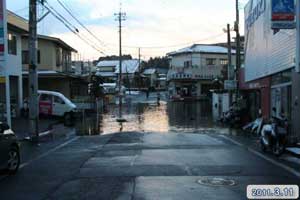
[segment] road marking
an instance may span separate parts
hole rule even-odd
[[[278,167],[282,168],[300,178],[300,172],[299,172],[296,170],[277,161],[268,157],[261,153],[248,147],[245,145],[232,139],[227,136],[223,135],[220,136],[225,139],[226,139],[231,142],[241,147],[246,147],[248,151],[254,154],[259,157],[264,159],[269,162],[277,166]]]
[[[77,137],[73,138],[58,146],[46,152],[35,158],[24,163],[20,165],[20,169],[21,169],[29,165],[33,162],[40,159],[45,157],[52,153],[53,152],[69,144],[74,141],[78,140],[79,138],[80,137]]]

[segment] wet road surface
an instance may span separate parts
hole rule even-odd
[[[8,177],[0,181],[1,199],[114,199],[176,199],[180,200],[199,199],[246,199],[246,188],[248,184],[299,184],[300,180],[293,174],[275,165],[239,146],[216,135],[196,134],[180,134],[176,133],[170,134],[128,132],[90,137],[81,137],[24,167],[16,176]],[[217,178],[215,177],[228,179],[234,181],[235,185],[213,186],[202,185],[197,182],[204,178]]]
[[[55,148],[23,166],[17,175],[0,179],[0,189],[1,199],[64,199],[133,199],[140,200],[149,199],[153,200],[160,199],[188,200],[199,199],[220,199],[225,200],[246,199],[246,187],[250,184],[300,184],[299,175],[273,162],[241,145],[227,138],[228,130],[215,125],[211,117],[209,104],[178,103],[162,104],[158,106],[151,102],[147,105],[144,103],[127,107],[124,111],[124,117],[129,121],[123,124],[123,132],[119,132],[121,126],[115,121],[117,112],[116,108],[112,108],[102,116],[85,118],[84,125],[77,123],[76,129],[77,135]],[[231,185],[213,186],[203,184],[199,184],[199,180],[205,180],[212,178],[224,178],[235,183]]]
[[[122,131],[150,132],[165,133],[170,133],[174,132],[183,133],[228,133],[230,130],[220,126],[215,123],[212,117],[211,104],[209,101],[195,102],[171,102],[161,101],[159,106],[156,102],[154,95],[153,98],[148,100],[146,99],[139,101],[143,103],[136,102],[128,105],[124,104],[123,116],[128,122],[120,124],[116,121],[118,117],[118,106],[114,105],[108,106],[103,114],[95,115],[87,115],[81,120],[76,123],[76,131],[78,135],[100,135],[114,133]]]

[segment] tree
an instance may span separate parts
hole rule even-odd
[[[141,64],[144,69],[153,68],[157,68],[155,69],[159,68],[168,69],[169,67],[169,59],[166,57],[156,57],[152,58],[152,57],[147,61],[143,61]]]
[[[114,55],[110,56],[101,57],[98,59],[98,63],[99,61],[110,60],[119,60],[119,56]],[[132,58],[133,57],[129,54],[127,55],[122,55],[122,60],[131,60]]]

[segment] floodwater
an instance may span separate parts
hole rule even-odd
[[[159,106],[154,100],[153,102],[135,103],[125,104],[123,107],[123,117],[127,122],[121,124],[117,122],[118,114],[119,109],[117,105],[112,105],[108,106],[103,114],[95,115],[97,114],[86,116],[80,121],[76,123],[76,129],[77,135],[100,135],[121,132],[156,132],[164,134],[173,132],[188,133],[214,133],[216,132],[220,133],[225,131],[225,129],[216,125],[212,118],[211,101],[191,102],[170,102],[162,101]]]

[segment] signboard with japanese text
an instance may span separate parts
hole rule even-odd
[[[293,0],[272,0],[271,9],[271,14],[272,26],[271,24],[272,29],[294,29],[295,27],[295,1]]]

